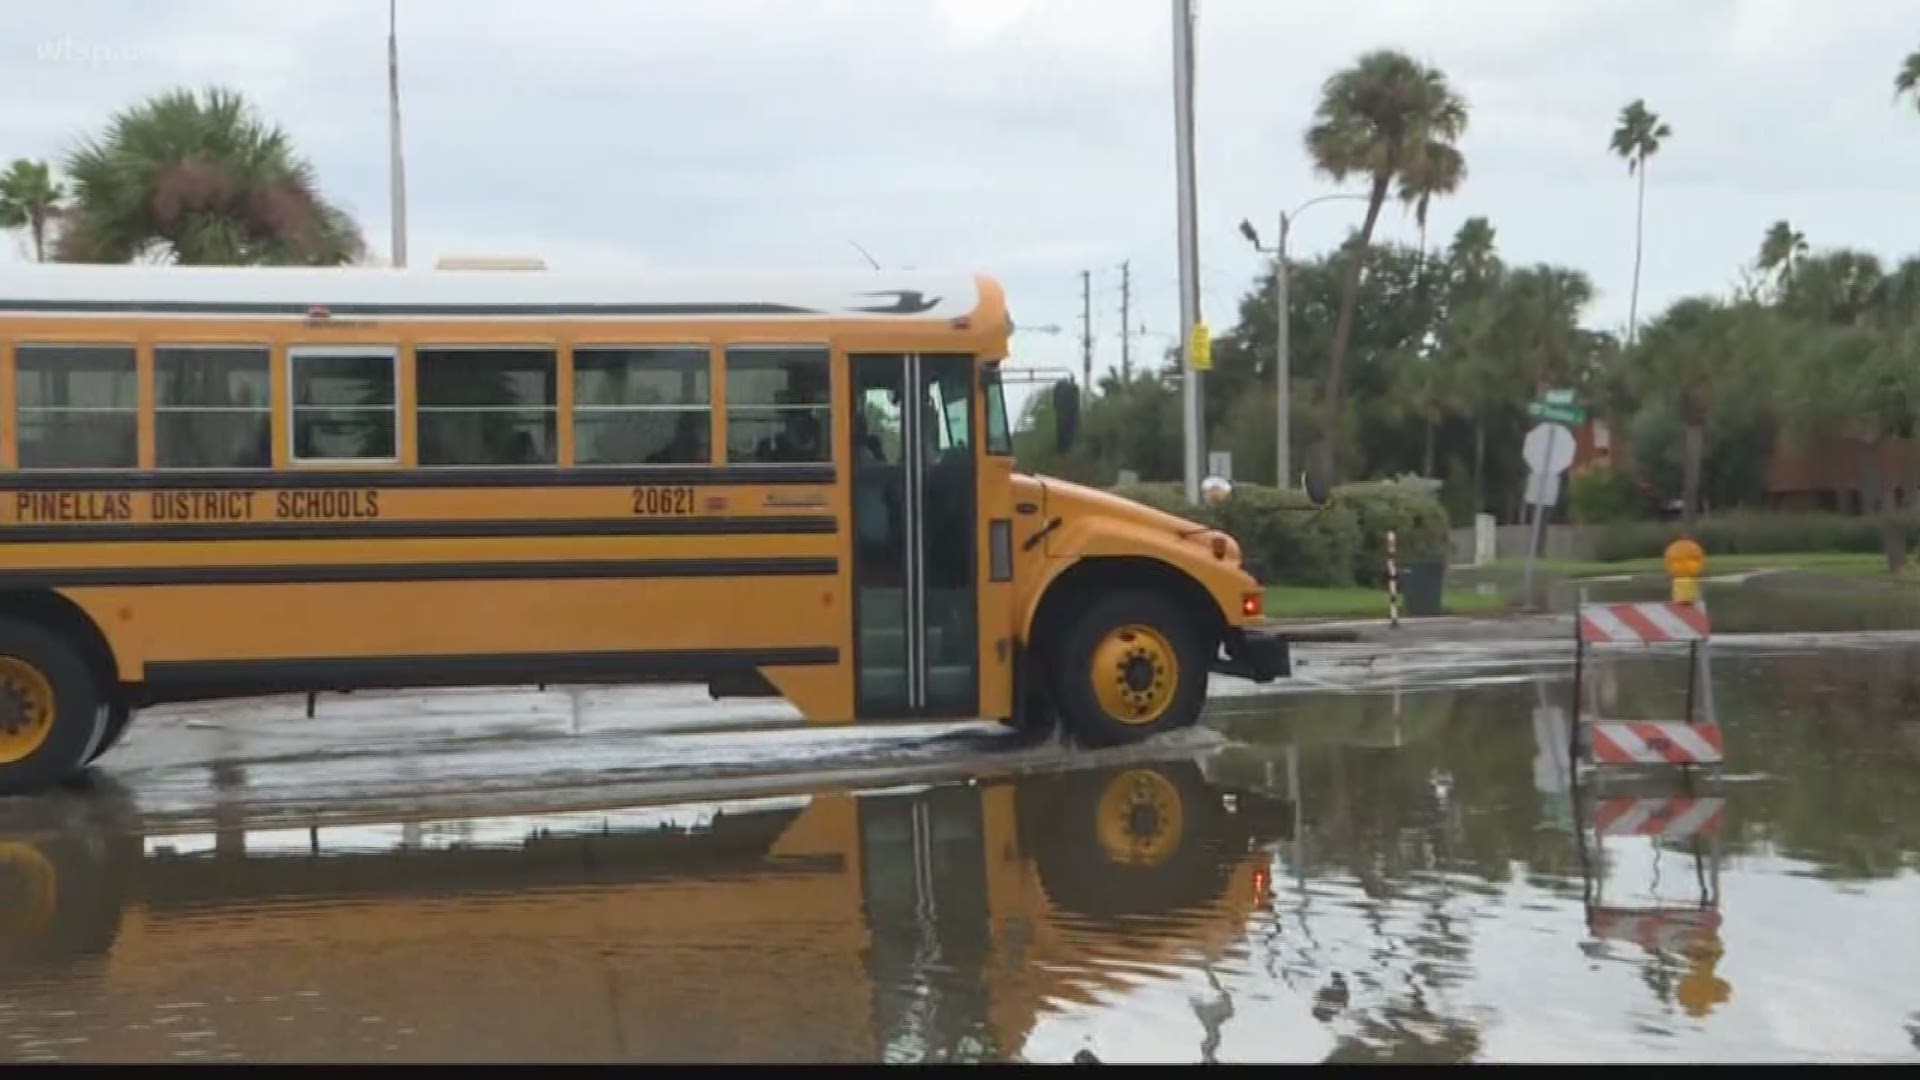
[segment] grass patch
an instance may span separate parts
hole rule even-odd
[[[1885,576],[1885,558],[1877,553],[1831,552],[1796,553],[1707,556],[1707,578],[1760,569],[1786,569],[1815,571],[1843,576]],[[1665,573],[1663,561],[1657,557],[1610,562],[1583,560],[1541,560],[1535,564],[1538,570],[1577,578],[1640,573]],[[1494,565],[1504,570],[1521,571],[1525,566],[1523,560],[1504,560]]]
[[[1388,611],[1386,594],[1382,588],[1283,586],[1268,587],[1265,598],[1265,612],[1268,617],[1281,620],[1323,618],[1371,617],[1386,618]],[[1511,604],[1504,592],[1482,593],[1474,589],[1445,588],[1442,597],[1442,611],[1449,615],[1481,614],[1505,610]],[[1403,597],[1402,614],[1406,611]]]

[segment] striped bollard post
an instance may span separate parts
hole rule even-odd
[[[1397,628],[1399,624],[1399,602],[1397,556],[1397,533],[1390,529],[1387,533],[1387,580],[1389,603],[1390,626]]]

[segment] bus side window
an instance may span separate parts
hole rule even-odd
[[[753,346],[734,346],[726,349],[727,460],[732,463],[816,463],[832,461],[830,438],[831,424],[829,351],[823,346]]]
[[[138,384],[133,347],[125,345],[20,345],[16,349],[16,398],[18,414],[18,459],[20,468],[135,468],[138,464]]]
[[[385,346],[326,346],[292,346],[288,350],[292,459],[297,462],[334,461],[395,461],[397,442],[397,370],[395,349]]]
[[[155,463],[158,468],[270,468],[271,462],[270,350],[263,346],[213,346],[157,345],[154,349],[155,383]]]
[[[550,347],[481,346],[423,347],[416,348],[419,460],[421,466],[499,466],[550,465],[556,461],[557,397],[557,353]]]
[[[582,347],[574,349],[574,411],[575,461],[579,464],[704,464],[710,460],[712,423],[709,348],[700,346]]]

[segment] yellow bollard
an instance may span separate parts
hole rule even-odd
[[[1691,604],[1698,602],[1701,576],[1704,570],[1706,560],[1704,551],[1698,543],[1689,538],[1681,538],[1671,543],[1666,549],[1664,555],[1665,568],[1672,580],[1671,595],[1672,602]]]

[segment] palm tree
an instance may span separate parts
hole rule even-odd
[[[47,230],[51,222],[62,214],[66,192],[54,179],[47,162],[22,159],[14,160],[7,172],[0,176],[0,228],[27,229],[31,238],[36,262],[45,262]]]
[[[1329,355],[1319,468],[1330,483],[1337,478],[1335,457],[1343,402],[1343,366],[1352,331],[1359,276],[1383,204],[1395,180],[1413,171],[1434,172],[1440,146],[1452,151],[1467,125],[1467,105],[1448,85],[1443,73],[1397,52],[1382,50],[1362,55],[1353,67],[1335,73],[1325,82],[1314,120],[1305,133],[1305,144],[1318,170],[1336,181],[1363,175],[1369,184],[1367,211],[1359,234],[1352,242],[1343,275],[1340,305]]]
[[[1448,417],[1461,411],[1462,388],[1451,357],[1442,351],[1427,355],[1408,355],[1393,367],[1386,405],[1389,414],[1399,420],[1420,422],[1423,426],[1421,476],[1430,477],[1436,476],[1436,438],[1439,425]]]
[[[1483,280],[1488,269],[1497,263],[1496,248],[1496,234],[1488,219],[1482,216],[1476,216],[1463,221],[1448,249],[1449,260],[1454,264],[1456,276],[1471,281]]]
[[[1636,242],[1627,339],[1629,348],[1635,339],[1637,322],[1637,299],[1642,259],[1646,160],[1660,149],[1662,140],[1671,136],[1671,128],[1647,108],[1643,99],[1637,99],[1623,108],[1610,144],[1612,151],[1627,161],[1630,173],[1638,176],[1638,191],[1636,215]]]
[[[1757,259],[1757,265],[1761,270],[1776,274],[1777,283],[1783,285],[1792,274],[1796,260],[1804,257],[1809,249],[1804,233],[1793,229],[1786,219],[1774,222],[1765,235]]]
[[[1906,56],[1895,78],[1895,97],[1907,96],[1916,109],[1920,111],[1920,50],[1916,50]]]
[[[1485,509],[1485,453],[1486,427],[1506,380],[1496,364],[1500,352],[1494,340],[1496,319],[1491,298],[1505,271],[1497,252],[1495,231],[1486,217],[1476,216],[1461,223],[1448,249],[1449,288],[1439,340],[1439,359],[1447,373],[1448,404],[1455,413],[1473,420],[1474,442],[1473,458],[1474,510]]]
[[[1753,305],[1728,305],[1710,298],[1687,298],[1676,302],[1652,323],[1641,347],[1630,356],[1634,365],[1633,380],[1642,399],[1664,397],[1673,404],[1685,427],[1683,463],[1682,529],[1691,536],[1698,511],[1706,424],[1717,397],[1754,385],[1767,385],[1779,332],[1768,319],[1768,311]]]
[[[358,260],[365,248],[358,229],[347,213],[321,198],[311,166],[296,153],[286,131],[261,119],[238,92],[213,87],[198,95],[190,90],[171,90],[113,116],[104,135],[84,143],[68,158],[67,171],[74,183],[74,205],[56,250],[60,259],[77,262],[122,262],[148,257],[190,265],[334,265]]]
[[[1423,267],[1427,248],[1427,226],[1430,201],[1434,196],[1454,193],[1465,178],[1466,170],[1464,158],[1456,148],[1445,143],[1433,142],[1424,148],[1417,163],[1409,166],[1400,176],[1398,194],[1399,201],[1412,207],[1419,234],[1419,251]]]

